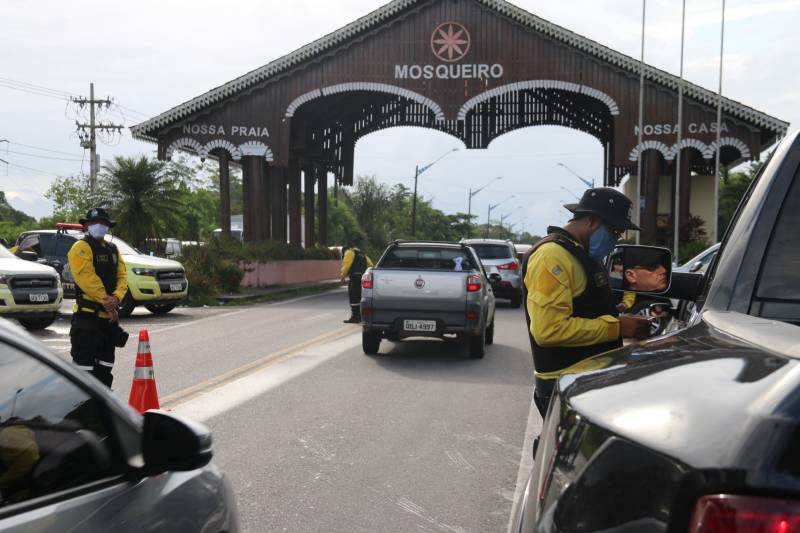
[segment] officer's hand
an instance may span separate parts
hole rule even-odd
[[[616,307],[617,311],[621,313],[625,312],[628,308],[626,304],[624,303],[618,303]]]
[[[647,339],[650,335],[650,322],[646,317],[624,315],[619,318],[621,334],[623,338]]]
[[[119,321],[119,316],[118,312],[116,308],[113,309],[108,311],[110,323],[118,323]]]
[[[107,295],[103,303],[104,309],[109,313],[116,310],[119,305],[119,301],[117,297],[112,295]]]

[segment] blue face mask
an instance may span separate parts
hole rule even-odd
[[[596,260],[600,261],[610,253],[611,253],[616,245],[618,239],[602,224],[590,237],[588,254]]]

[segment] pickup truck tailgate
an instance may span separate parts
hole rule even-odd
[[[466,306],[467,295],[466,290],[466,272],[454,272],[386,270],[378,269],[373,271],[374,281],[373,304],[376,310],[442,311],[462,314]]]

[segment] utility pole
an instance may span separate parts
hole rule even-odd
[[[417,195],[417,189],[419,173],[419,165],[416,166],[414,181],[414,191],[412,207],[412,214],[411,233],[414,238],[416,235],[416,217]]]
[[[100,100],[96,100],[94,96],[94,84],[90,82],[90,94],[88,99],[84,98],[72,98],[72,102],[81,106],[88,105],[90,112],[90,119],[89,124],[76,122],[79,137],[81,138],[81,147],[90,149],[90,187],[91,193],[95,193],[98,167],[98,160],[96,150],[97,146],[96,141],[96,131],[114,131],[121,132],[125,125],[96,123],[95,114],[95,106],[110,108],[112,101],[110,98]]]

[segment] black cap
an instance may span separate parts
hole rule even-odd
[[[627,248],[625,252],[625,263],[630,268],[640,267],[649,268],[654,268],[660,266],[667,266],[663,264],[665,251],[663,249],[642,247],[633,247]]]
[[[632,203],[625,195],[613,188],[593,188],[586,190],[578,204],[567,204],[563,207],[575,214],[592,214],[596,215],[613,228],[617,230],[641,230],[638,226],[632,222]]]
[[[86,225],[95,222],[99,221],[103,221],[107,223],[109,227],[114,227],[116,223],[112,221],[108,213],[105,209],[101,208],[90,208],[87,212],[86,217],[79,219],[79,224]]]

